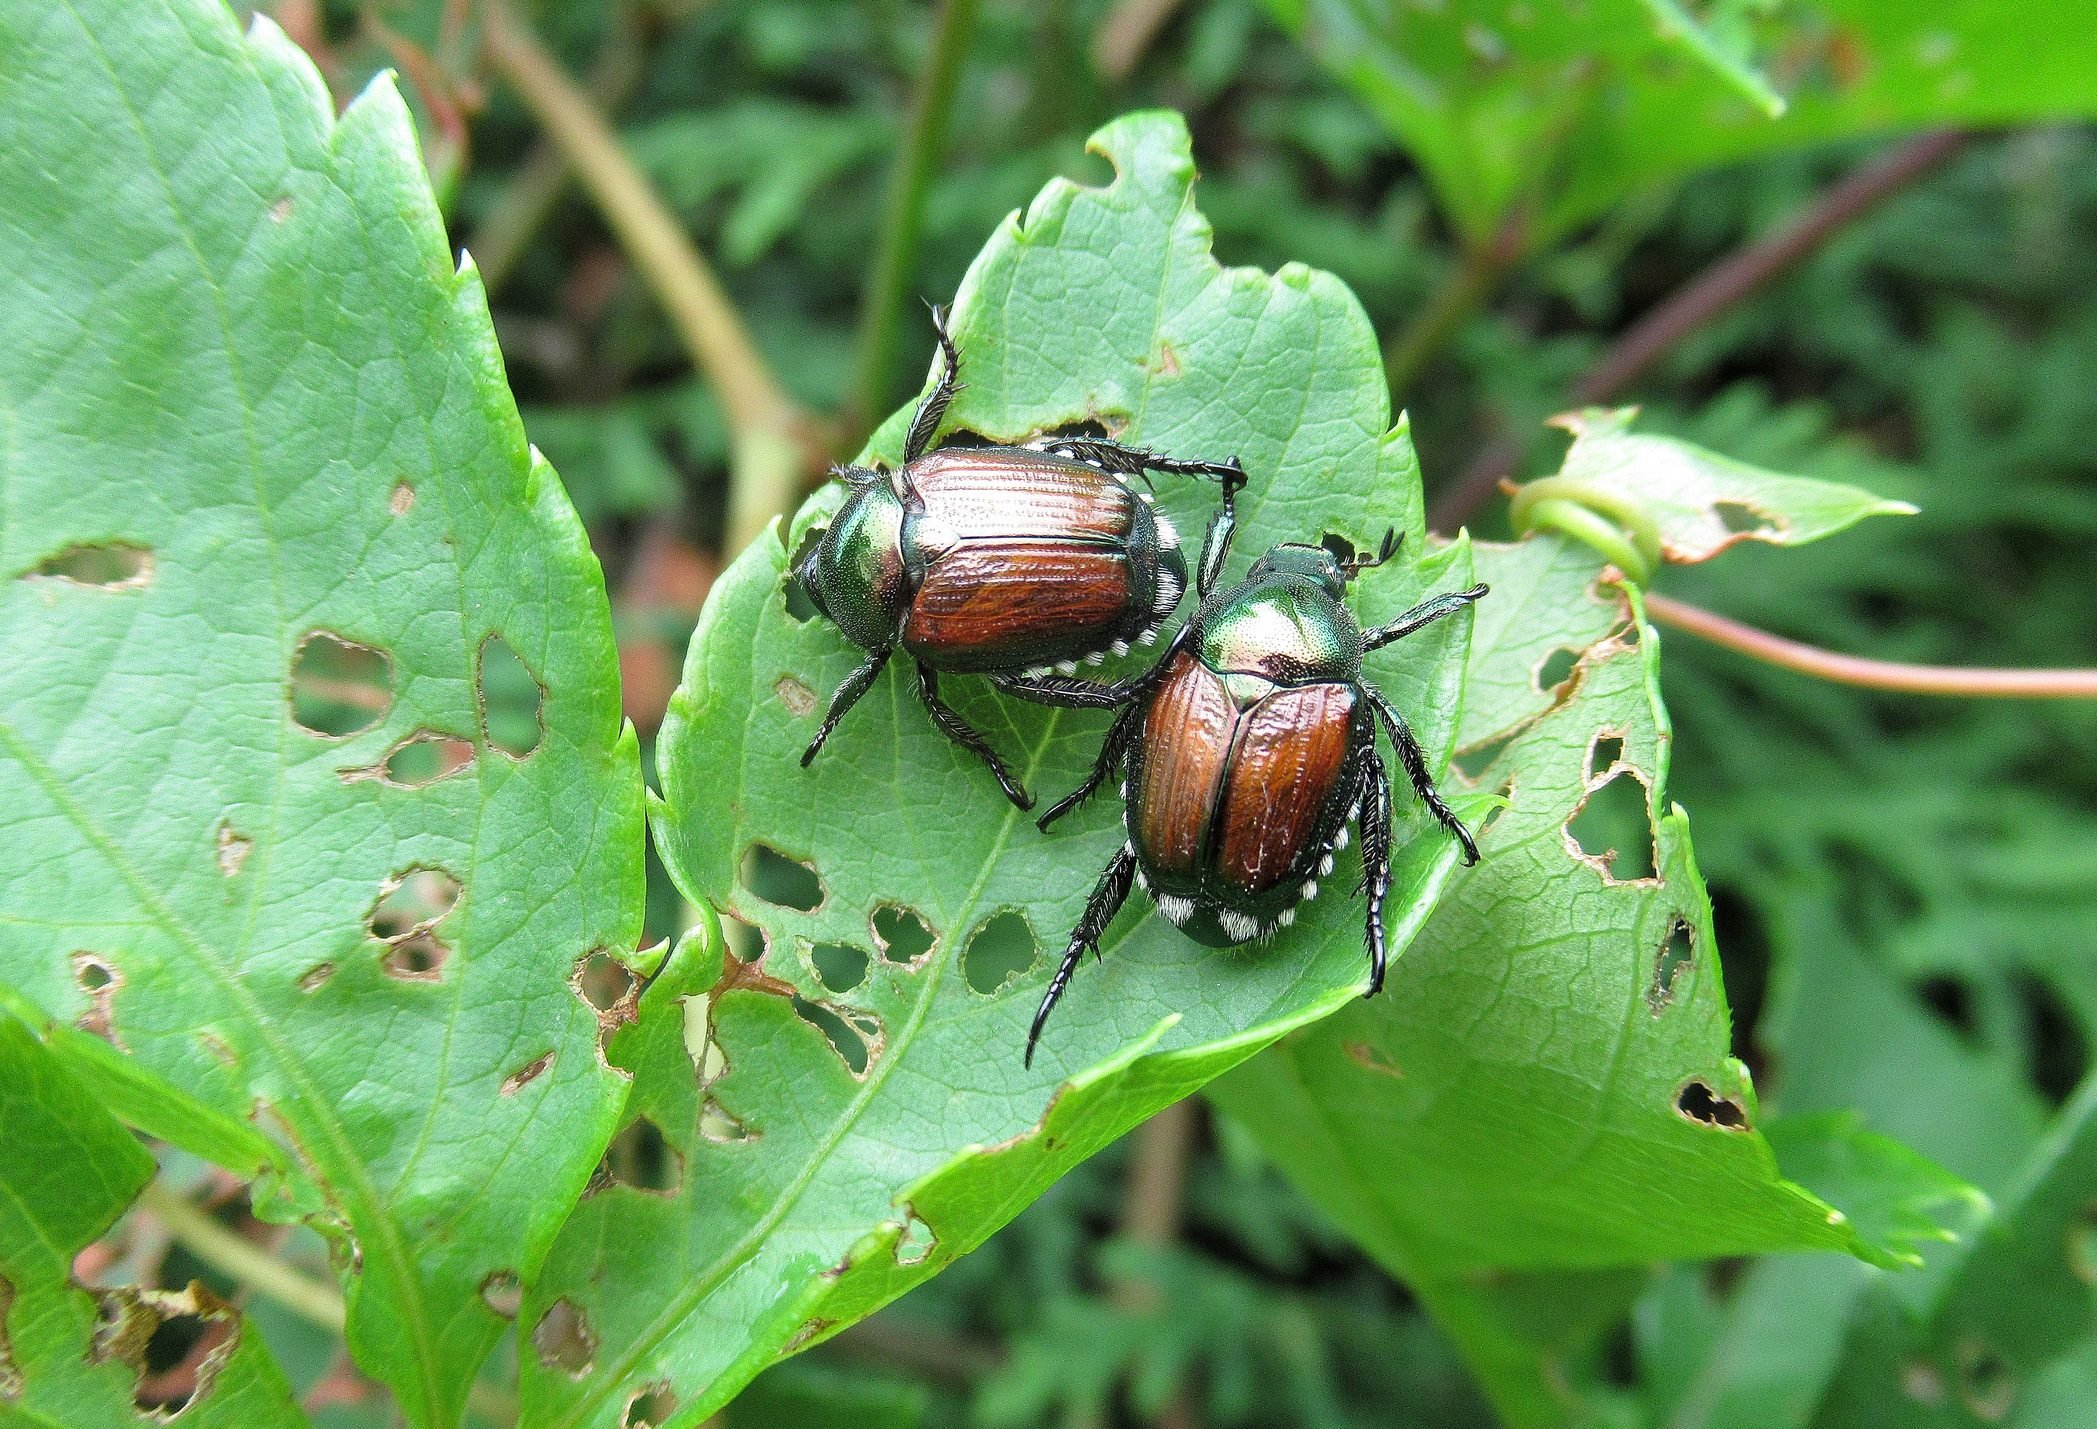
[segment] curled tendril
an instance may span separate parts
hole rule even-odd
[[[1659,525],[1645,509],[1620,493],[1577,477],[1553,476],[1525,484],[1514,490],[1509,509],[1514,530],[1522,536],[1539,529],[1553,530],[1589,545],[1621,570],[1627,578],[1641,586],[1649,585],[1663,558]]]

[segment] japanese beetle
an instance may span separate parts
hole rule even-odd
[[[918,406],[906,434],[903,465],[891,472],[853,466],[836,470],[850,493],[822,537],[793,573],[811,603],[869,656],[840,686],[801,761],[805,768],[899,647],[915,660],[920,697],[939,732],[986,763],[1007,796],[1023,810],[1033,803],[987,740],[938,697],[940,672],[1042,676],[1126,652],[1131,642],[1152,643],[1185,589],[1186,569],[1175,528],[1129,480],[1157,473],[1214,478],[1223,485],[1223,503],[1210,528],[1229,530],[1235,494],[1247,479],[1239,463],[1180,460],[1098,437],[1047,437],[1025,446],[931,447],[943,416],[959,389],[959,358],[940,309],[932,313],[944,365],[932,390]]]
[[[1391,779],[1374,740],[1380,722],[1417,796],[1475,864],[1476,842],[1437,791],[1422,749],[1403,716],[1363,674],[1363,656],[1467,606],[1488,592],[1485,585],[1432,597],[1383,626],[1363,631],[1343,600],[1348,582],[1396,553],[1396,535],[1387,535],[1378,557],[1341,560],[1323,546],[1282,544],[1265,553],[1240,584],[1212,595],[1203,582],[1200,606],[1149,672],[1112,684],[1052,678],[1000,682],[1017,695],[1070,707],[1119,709],[1086,781],[1040,818],[1044,829],[1089,797],[1121,763],[1126,841],[1100,876],[1030,1027],[1026,1061],[1085,950],[1093,949],[1135,882],[1146,889],[1166,919],[1203,944],[1224,948],[1267,936],[1293,922],[1298,903],[1315,897],[1356,819],[1361,831],[1370,995],[1380,990],[1386,970],[1383,907],[1389,885],[1393,808]],[[1205,554],[1204,569],[1222,563],[1219,550]]]

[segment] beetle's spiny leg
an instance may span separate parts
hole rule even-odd
[[[939,698],[937,674],[929,666],[919,665],[919,693],[935,726],[952,742],[974,754],[985,763],[1009,800],[1022,811],[1030,811],[1034,800],[1014,778],[1006,764],[983,736]]]
[[[1139,706],[1132,702],[1123,707],[1110,727],[1092,768],[1080,785],[1055,803],[1036,823],[1046,833],[1052,824],[1088,800],[1121,762],[1134,733]],[[1127,789],[1124,781],[1121,790],[1125,801]]]
[[[1370,962],[1370,981],[1365,996],[1374,996],[1383,986],[1386,969],[1386,946],[1383,910],[1389,887],[1392,834],[1392,808],[1388,770],[1372,746],[1365,752],[1360,771],[1360,797],[1363,866],[1359,891],[1367,895],[1366,932]]]
[[[1365,652],[1379,649],[1463,608],[1487,594],[1490,587],[1481,583],[1467,590],[1440,594],[1420,603],[1387,625],[1363,632],[1362,641]]]
[[[809,766],[843,717],[867,691],[889,659],[892,650],[884,648],[871,653],[866,660],[847,677],[833,697],[822,724],[801,758],[802,768]]]
[[[1427,767],[1424,753],[1406,720],[1375,687],[1364,682],[1361,687],[1366,692],[1398,755],[1414,791],[1436,819],[1463,847],[1466,866],[1477,864],[1479,854],[1472,835],[1443,799]]]
[[[1099,957],[1098,943],[1105,929],[1128,896],[1136,868],[1136,856],[1125,842],[1103,871],[1073,932],[1064,954],[1030,1026],[1023,1064],[1030,1067],[1032,1056],[1046,1022],[1065,989],[1085,950],[1089,947]]]
[[[949,406],[962,387],[958,380],[958,353],[948,331],[946,309],[934,305],[931,310],[934,329],[942,357],[942,368],[933,388],[920,403],[913,416],[905,439],[904,464],[915,461],[928,451]]]

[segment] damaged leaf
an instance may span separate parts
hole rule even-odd
[[[1588,409],[1559,416],[1552,423],[1574,434],[1559,475],[1593,485],[1642,507],[1657,523],[1665,560],[1685,564],[1706,561],[1739,541],[1754,540],[1776,545],[1797,545],[1832,535],[1872,515],[1914,515],[1917,508],[1903,501],[1885,499],[1850,485],[1768,471],[1676,439],[1632,432],[1636,409]]]
[[[696,1423],[774,1358],[858,1319],[979,1243],[1085,1155],[1287,1031],[1355,1000],[1367,972],[1353,849],[1289,935],[1225,953],[1195,946],[1134,896],[1072,984],[1029,1071],[1021,1062],[1027,1024],[1096,876],[1125,835],[1111,794],[1045,836],[929,724],[897,660],[806,771],[798,760],[832,691],[861,658],[826,621],[795,619],[785,601],[788,554],[837,508],[834,489],[747,551],[714,587],[662,734],[657,842],[682,891],[755,927],[764,942],[681,993],[684,1065],[660,1096],[638,1075],[634,1100],[685,1160],[675,1200],[615,1185],[584,1202],[524,1305],[525,1327],[565,1301],[596,1335],[593,1368],[583,1376],[526,1359],[525,1415],[543,1425],[614,1426],[629,1395],[666,1384],[680,1426]],[[1251,474],[1230,579],[1272,543],[1337,535],[1369,548],[1391,527],[1407,538],[1403,556],[1359,581],[1351,600],[1365,621],[1389,617],[1421,595],[1470,583],[1469,546],[1424,550],[1417,471],[1403,426],[1393,432],[1375,337],[1354,298],[1332,277],[1292,265],[1275,274],[1217,266],[1192,191],[1188,134],[1176,117],[1148,113],[1118,121],[1094,138],[1117,172],[1102,189],[1057,181],[995,234],[960,288],[952,318],[965,382],[948,425],[1005,441],[1086,422],[1175,455],[1242,458]],[[1044,798],[1072,787],[1100,745],[1104,717],[1022,705],[957,676],[941,688]],[[1446,621],[1371,658],[1370,673],[1411,717],[1438,768],[1454,733],[1468,620]],[[1406,800],[1388,917],[1393,948],[1403,947],[1457,854]],[[1217,500],[1211,483],[1160,480],[1157,503],[1193,546]],[[883,949],[846,992],[825,986],[818,948]],[[888,957],[900,907],[934,936],[929,951]],[[871,457],[897,458],[905,412],[874,437]],[[782,700],[789,679],[819,698]],[[633,1039],[650,1037],[649,1000]]]
[[[163,1424],[171,1407],[154,1402],[141,1388],[144,1343],[163,1316],[187,1313],[228,1324],[231,1333],[200,1364],[195,1389],[181,1409],[180,1423],[212,1429],[257,1429],[305,1425],[289,1385],[250,1325],[200,1287],[168,1292],[83,1287],[72,1275],[73,1257],[106,1232],[154,1175],[154,1161],[79,1077],[19,1019],[0,1009],[0,1421],[33,1425],[145,1426]]]
[[[612,629],[600,571],[556,478],[529,449],[506,387],[478,278],[451,253],[400,97],[383,78],[338,117],[314,65],[263,16],[245,34],[217,0],[83,0],[64,6],[0,6],[0,386],[7,468],[0,551],[0,974],[49,1022],[106,1038],[89,1071],[111,1107],[143,1128],[246,1172],[262,1167],[257,1209],[276,1219],[311,1215],[344,1269],[350,1349],[417,1425],[455,1424],[475,1369],[506,1326],[480,1295],[491,1272],[530,1275],[616,1125],[623,1083],[595,1057],[597,1016],[565,983],[569,968],[591,949],[634,946],[641,903],[641,790],[635,741],[621,729]],[[364,777],[428,730],[475,748],[449,778]],[[41,575],[52,559],[83,547],[140,552],[138,580],[98,584]],[[456,880],[456,904],[368,922],[381,901],[429,868]],[[559,1054],[509,1096],[504,1079],[549,1050]]]
[[[1535,1297],[1506,1295],[1503,1277],[1599,1272],[1663,1259],[1836,1249],[1882,1266],[1910,1262],[1917,1231],[1910,1214],[1884,1215],[1880,1170],[1908,1183],[1920,1156],[1859,1158],[1842,1178],[1875,1212],[1852,1219],[1785,1176],[1756,1125],[1756,1101],[1745,1067],[1729,1054],[1729,1021],[1705,896],[1682,811],[1665,800],[1670,730],[1656,691],[1657,635],[1623,605],[1615,630],[1583,651],[1558,700],[1539,716],[1536,689],[1497,663],[1529,669],[1535,649],[1592,618],[1584,606],[1535,603],[1542,639],[1503,630],[1500,645],[1475,644],[1466,737],[1484,754],[1473,778],[1510,800],[1481,841],[1481,865],[1458,872],[1406,957],[1394,965],[1384,998],[1358,1003],[1293,1036],[1212,1086],[1210,1096],[1252,1131],[1285,1174],[1391,1271],[1413,1283],[1467,1351],[1501,1412],[1517,1425],[1550,1423],[1556,1399],[1546,1361],[1518,1351],[1542,1343],[1519,1328]],[[1625,881],[1573,839],[1570,823],[1590,793],[1628,770],[1644,794],[1605,835],[1618,850],[1651,839],[1655,877]],[[1484,561],[1513,588],[1548,589],[1568,543],[1542,536]],[[1937,1191],[1961,1184],[1931,1167]]]

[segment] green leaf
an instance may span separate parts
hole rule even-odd
[[[52,1019],[102,1031],[159,1091],[112,1104],[195,1149],[253,1164],[222,1135],[228,1121],[265,1129],[297,1170],[257,1189],[266,1212],[311,1214],[342,1254],[353,1352],[419,1425],[455,1423],[475,1368],[505,1326],[480,1293],[491,1274],[531,1275],[612,1128],[624,1086],[596,1057],[599,1017],[568,984],[585,954],[634,946],[642,903],[637,745],[620,727],[614,648],[601,575],[555,477],[529,450],[508,395],[477,276],[454,266],[398,94],[381,80],[338,119],[313,65],[264,18],[245,37],[216,2],[82,0],[66,6],[0,6],[0,452],[0,928],[0,975]],[[141,1107],[170,1090],[199,1108],[190,1116]]]
[[[610,1425],[645,1385],[668,1384],[682,1425],[696,1421],[779,1354],[867,1313],[983,1240],[1085,1155],[1279,1036],[1354,999],[1366,972],[1360,902],[1323,898],[1276,944],[1221,954],[1196,947],[1134,899],[1058,1010],[1031,1071],[1020,1064],[1025,1031],[1051,965],[1122,832],[1119,809],[1103,798],[1049,838],[1003,801],[982,768],[935,733],[902,670],[891,667],[808,771],[797,762],[831,692],[861,658],[827,622],[796,620],[785,604],[788,546],[767,535],[715,584],[661,738],[657,843],[682,890],[762,930],[767,952],[683,993],[687,1017],[704,995],[703,1097],[687,1086],[658,1129],[681,1161],[681,1183],[669,1195],[613,1185],[580,1207],[523,1312],[526,1335],[581,1319],[594,1344],[587,1357],[527,1355],[523,1396],[533,1423]],[[1392,431],[1374,334],[1354,299],[1331,277],[1290,265],[1274,275],[1217,266],[1192,195],[1188,136],[1177,117],[1144,113],[1113,123],[1093,140],[1118,171],[1103,189],[1057,181],[997,231],[962,284],[953,315],[965,383],[949,425],[1005,441],[1091,419],[1162,451],[1243,459],[1251,472],[1233,574],[1271,543],[1334,532],[1367,546],[1393,526],[1410,537],[1405,558],[1359,581],[1353,599],[1366,620],[1469,580],[1469,547],[1422,551],[1418,478],[1404,429]],[[1098,748],[1105,721],[993,698],[976,681],[952,680],[955,703],[1044,795],[1073,786]],[[1468,621],[1448,621],[1372,658],[1369,673],[1417,720],[1437,766],[1454,733]],[[1411,819],[1388,913],[1396,945],[1410,936],[1456,856],[1451,841]],[[1216,499],[1210,484],[1165,480],[1157,500],[1182,532],[1200,532]],[[798,893],[741,872],[758,843],[807,865]],[[1001,976],[974,942],[987,926],[1022,970]],[[936,939],[905,955],[885,942],[913,917]],[[793,545],[836,508],[832,491],[796,519]],[[877,433],[870,456],[897,458],[904,415]]]
[[[1893,1259],[1920,1266],[1925,1243],[1957,1241],[1958,1237],[1946,1222],[1971,1219],[1990,1208],[1986,1195],[1898,1141],[1867,1129],[1860,1114],[1838,1112],[1778,1118],[1763,1129],[1787,1174],[1831,1204],[1841,1207],[1861,1239],[1884,1248]]]
[[[1654,1261],[1810,1248],[1845,1250],[1881,1266],[1903,1263],[1912,1226],[1877,1215],[1860,1225],[1783,1176],[1755,1124],[1757,1104],[1745,1068],[1729,1055],[1729,1027],[1705,893],[1691,853],[1685,814],[1665,801],[1670,731],[1656,692],[1657,636],[1639,619],[1627,619],[1581,654],[1545,713],[1501,662],[1529,672],[1537,649],[1594,619],[1580,603],[1529,602],[1547,641],[1501,633],[1502,646],[1473,645],[1473,690],[1502,693],[1465,723],[1478,740],[1473,779],[1510,799],[1481,841],[1482,863],[1460,873],[1379,996],[1294,1035],[1210,1088],[1211,1097],[1250,1128],[1291,1179],[1392,1272],[1414,1283],[1429,1302],[1453,1283],[1478,1334],[1459,1334],[1501,1410],[1516,1423],[1549,1423],[1548,1401],[1501,1304],[1478,1305],[1466,1289],[1506,1273],[1599,1270]],[[1547,592],[1564,577],[1564,542],[1545,537],[1494,553],[1490,566],[1512,589]]]
[[[1708,560],[1739,541],[1753,540],[1781,546],[1801,545],[1839,532],[1872,515],[1914,515],[1917,508],[1904,501],[1884,499],[1854,486],[1763,470],[1675,439],[1630,431],[1637,409],[1589,409],[1556,417],[1553,423],[1575,434],[1557,477],[1586,485],[1639,508],[1657,524],[1665,560],[1683,565]]]
[[[1935,1425],[1979,1426],[2003,1421],[2016,1407],[2029,1381],[2042,1377],[2055,1362],[2086,1344],[2097,1313],[2097,1082],[2086,1081],[2033,1159],[2022,1187],[1978,1234],[1932,1304],[1918,1315],[1884,1292],[1869,1296],[1853,1325],[1842,1361],[1812,1423],[1831,1429]]]
[[[1277,19],[1364,101],[1422,165],[1454,222],[1473,244],[1482,244],[1512,215],[1522,215],[1536,241],[1560,234],[1641,188],[1706,167],[1771,151],[1932,124],[2000,125],[2097,113],[2097,32],[2087,6],[2019,6],[1976,0],[1920,5],[1908,0],[1802,0],[1784,5],[1738,0],[1689,7],[1672,0],[1600,0],[1576,7],[1515,0],[1459,0],[1429,6],[1402,0],[1267,0]]]
[[[154,1161],[26,1024],[0,1009],[0,1421],[53,1428],[163,1424],[166,1415],[136,1401],[147,1339],[163,1318],[189,1314],[232,1323],[231,1338],[204,1363],[194,1396],[181,1408],[182,1423],[229,1429],[305,1424],[289,1386],[248,1322],[199,1285],[180,1292],[86,1288],[72,1279],[72,1258],[105,1233],[154,1175]]]

